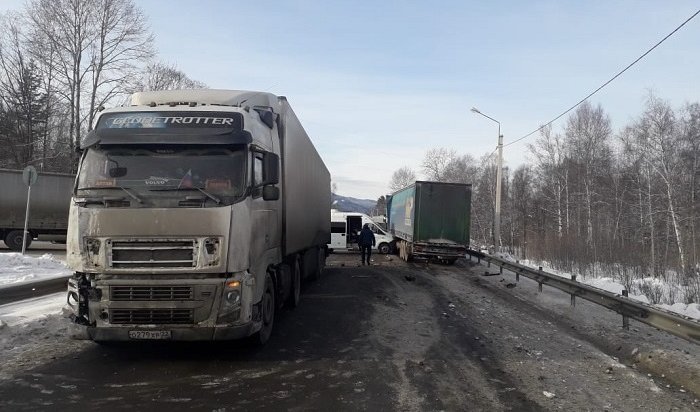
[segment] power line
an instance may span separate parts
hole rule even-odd
[[[577,107],[589,98],[605,87],[642,59],[657,47],[674,34],[700,13],[700,9],[691,16],[671,32],[635,60],[599,87],[585,97],[550,121],[529,133],[515,140],[504,145],[504,147],[514,144],[540,131],[565,115]]]

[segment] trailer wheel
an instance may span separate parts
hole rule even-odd
[[[8,233],[5,237],[4,242],[9,248],[15,251],[22,251],[22,246],[23,236],[24,232],[21,230],[13,230]],[[30,233],[28,233],[26,241],[26,248],[28,248],[32,242],[32,238]]]
[[[261,329],[252,336],[251,339],[254,344],[261,346],[265,344],[269,339],[273,328],[275,313],[275,287],[271,276],[267,273],[265,280],[265,286],[261,302],[261,317],[262,325]]]
[[[387,243],[381,243],[378,245],[378,249],[379,253],[384,254],[389,254],[391,250],[390,245]]]

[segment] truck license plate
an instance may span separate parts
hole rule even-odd
[[[135,331],[129,331],[129,338],[132,339],[158,340],[165,339],[171,339],[171,331],[147,331],[137,330]]]

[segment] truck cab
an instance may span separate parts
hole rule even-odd
[[[331,211],[331,241],[328,245],[329,251],[338,250],[349,250],[358,249],[358,235],[364,225],[367,223],[375,235],[376,243],[373,249],[383,254],[390,254],[393,248],[394,237],[383,229],[369,216],[365,214],[353,212],[345,212]]]

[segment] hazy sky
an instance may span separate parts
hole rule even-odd
[[[640,55],[697,10],[698,1],[453,1],[434,2],[418,1],[270,1],[264,2],[143,0],[137,2],[148,15],[160,57],[213,88],[259,90],[287,96],[332,173],[340,194],[372,199],[388,192],[387,184],[393,171],[407,164],[418,171],[426,150],[435,147],[454,148],[477,158],[494,150],[497,141],[497,125],[469,111],[472,105],[501,122],[505,143],[526,134],[580,99]],[[592,104],[600,103],[611,116],[616,131],[641,113],[649,89],[678,108],[687,102],[700,100],[700,17],[695,19],[651,54],[592,99]],[[507,165],[516,166],[526,161],[527,146],[535,137],[505,148],[504,157]],[[19,7],[23,1],[1,0],[5,9]],[[564,123],[563,118],[553,126],[558,130]]]

